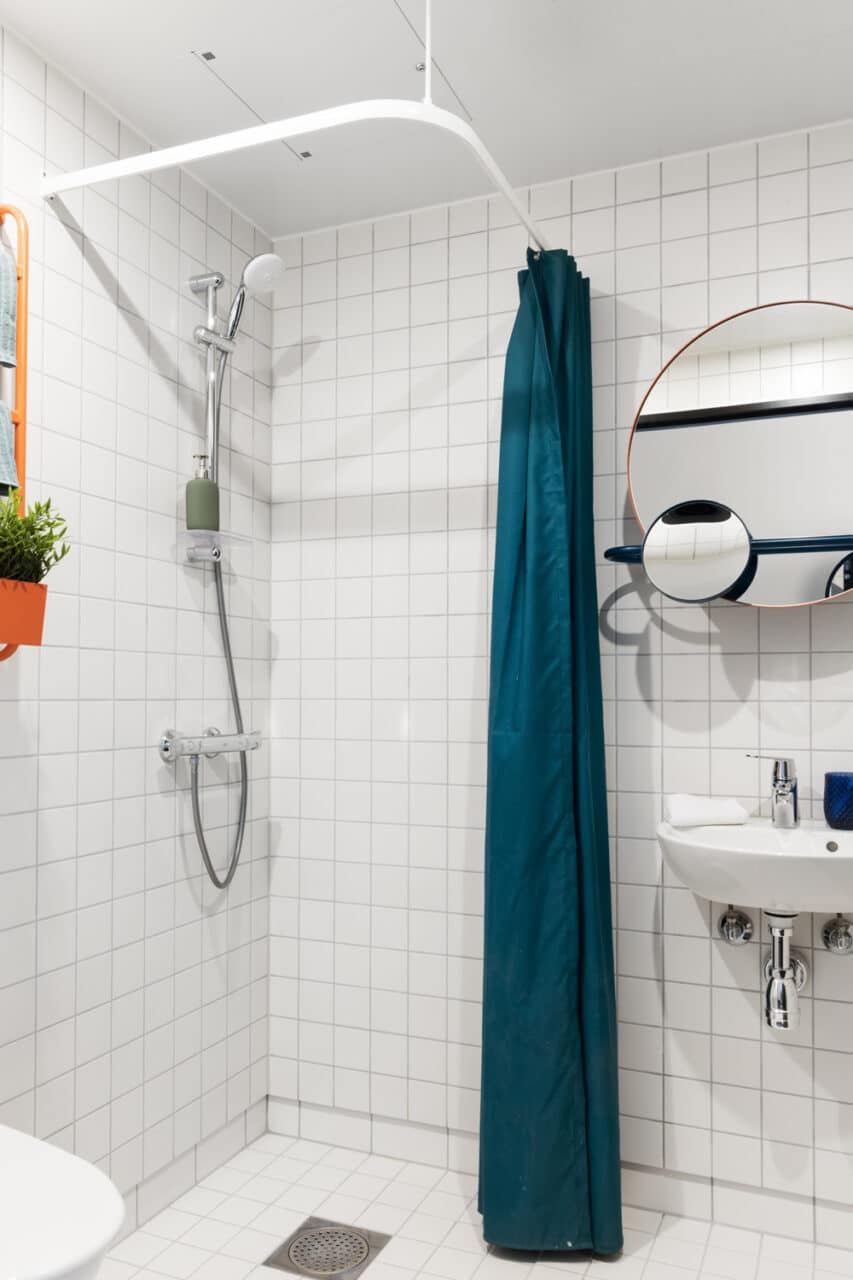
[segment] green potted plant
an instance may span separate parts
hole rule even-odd
[[[0,654],[0,658],[9,657],[18,645],[41,645],[47,590],[42,581],[49,571],[67,555],[70,549],[64,540],[67,530],[66,522],[54,511],[50,499],[35,503],[19,516],[20,492],[12,491],[0,504],[0,643],[8,646]]]

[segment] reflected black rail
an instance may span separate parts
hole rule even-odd
[[[817,396],[748,402],[728,405],[701,407],[685,410],[642,413],[637,418],[635,430],[639,432],[696,427],[711,424],[724,424],[738,421],[841,411],[853,408],[853,393],[845,392]]]

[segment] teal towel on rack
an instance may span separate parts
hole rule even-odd
[[[16,261],[5,246],[0,242],[0,366],[16,367],[16,322],[18,282]]]
[[[0,400],[0,495],[5,495],[12,489],[16,489],[19,484],[15,456],[15,427],[11,419],[10,410],[4,402]]]

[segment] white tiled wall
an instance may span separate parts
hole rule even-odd
[[[105,1167],[125,1191],[179,1161],[177,1183],[186,1182],[194,1145],[233,1121],[221,1158],[232,1152],[249,1106],[266,1096],[267,753],[252,757],[251,815],[242,868],[226,898],[211,891],[195,847],[184,767],[174,776],[154,748],[162,730],[231,723],[210,576],[183,564],[176,548],[183,486],[202,435],[202,364],[190,336],[201,315],[184,282],[205,264],[237,279],[248,255],[267,246],[258,232],[185,174],[171,173],[90,189],[47,207],[37,193],[42,172],[129,154],[146,145],[104,108],[8,33],[3,37],[0,199],[23,208],[31,228],[29,497],[51,495],[68,521],[73,552],[50,579],[44,648],[21,649],[0,673],[0,1119],[67,1146]],[[265,730],[268,687],[270,309],[256,302],[250,309],[225,392],[224,525],[255,539],[228,577],[234,644],[248,725]],[[204,811],[219,861],[233,832],[237,789],[218,767],[205,767]]]
[[[180,495],[201,430],[200,358],[189,337],[199,314],[183,283],[194,269],[220,266],[232,280],[265,239],[184,174],[132,180],[45,209],[36,192],[44,166],[75,167],[145,145],[97,103],[7,34],[3,40],[2,198],[24,207],[32,226],[30,491],[52,494],[70,522],[75,552],[52,578],[46,644],[0,666],[0,1116],[101,1162],[126,1190],[144,1180],[143,1217],[258,1130],[267,1083],[267,773],[272,789],[270,1093],[300,1103],[315,1137],[471,1167],[477,1123],[488,615],[502,368],[525,242],[500,200],[480,200],[315,234],[280,245],[291,267],[277,304],[270,378],[270,310],[254,302],[228,383],[223,471],[225,524],[254,538],[227,581],[247,722],[272,734],[272,750],[253,756],[252,817],[242,871],[225,901],[204,880],[191,832],[185,773],[174,779],[152,750],[161,729],[227,722],[226,691],[209,578],[183,566],[176,551]],[[853,714],[850,606],[783,612],[662,605],[636,576],[601,562],[600,584],[616,896],[626,1199],[735,1223],[853,1245],[853,1000],[845,962],[813,948],[813,921],[797,925],[814,972],[800,1031],[786,1039],[763,1029],[759,1009],[760,945],[727,949],[714,936],[716,909],[663,878],[653,832],[663,792],[680,789],[736,794],[758,807],[767,779],[745,750],[787,751],[798,758],[806,809],[820,796],[822,771],[847,764]],[[630,536],[622,461],[633,410],[662,361],[700,325],[757,301],[810,296],[853,302],[853,125],[847,124],[534,188],[530,209],[593,279],[598,549]],[[234,782],[211,768],[205,811],[222,859],[236,806]],[[281,1128],[300,1120],[282,1101],[272,1111]]]
[[[477,1122],[488,617],[502,365],[526,243],[499,200],[479,200],[281,242],[292,269],[276,302],[274,337],[272,571],[272,702],[271,1093],[321,1115],[323,1107],[374,1118],[374,1126],[414,1122],[426,1133],[474,1134]],[[846,962],[813,948],[812,921],[800,919],[797,941],[813,965],[801,1029],[787,1038],[762,1028],[759,942],[737,951],[715,940],[717,910],[664,877],[653,833],[665,791],[733,793],[759,806],[770,767],[745,759],[746,750],[785,751],[798,759],[806,813],[819,800],[824,769],[849,766],[853,739],[853,612],[845,604],[790,611],[664,606],[634,572],[600,562],[600,597],[616,889],[623,1130],[627,1199],[756,1227],[784,1218],[786,1233],[849,1246],[853,1237],[853,979]],[[571,248],[592,280],[598,548],[637,536],[626,517],[625,446],[636,405],[665,358],[708,321],[761,301],[815,296],[853,303],[853,123],[543,185],[529,192],[530,206],[555,243]]]

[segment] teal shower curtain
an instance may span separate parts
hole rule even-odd
[[[528,269],[520,273],[520,305],[506,359],[500,456],[492,640],[486,844],[486,896],[480,1190],[485,1239],[494,1245],[527,1250],[593,1249],[606,1255],[622,1248],[615,1015],[607,817],[592,510],[592,414],[589,285],[565,250],[528,254]]]

